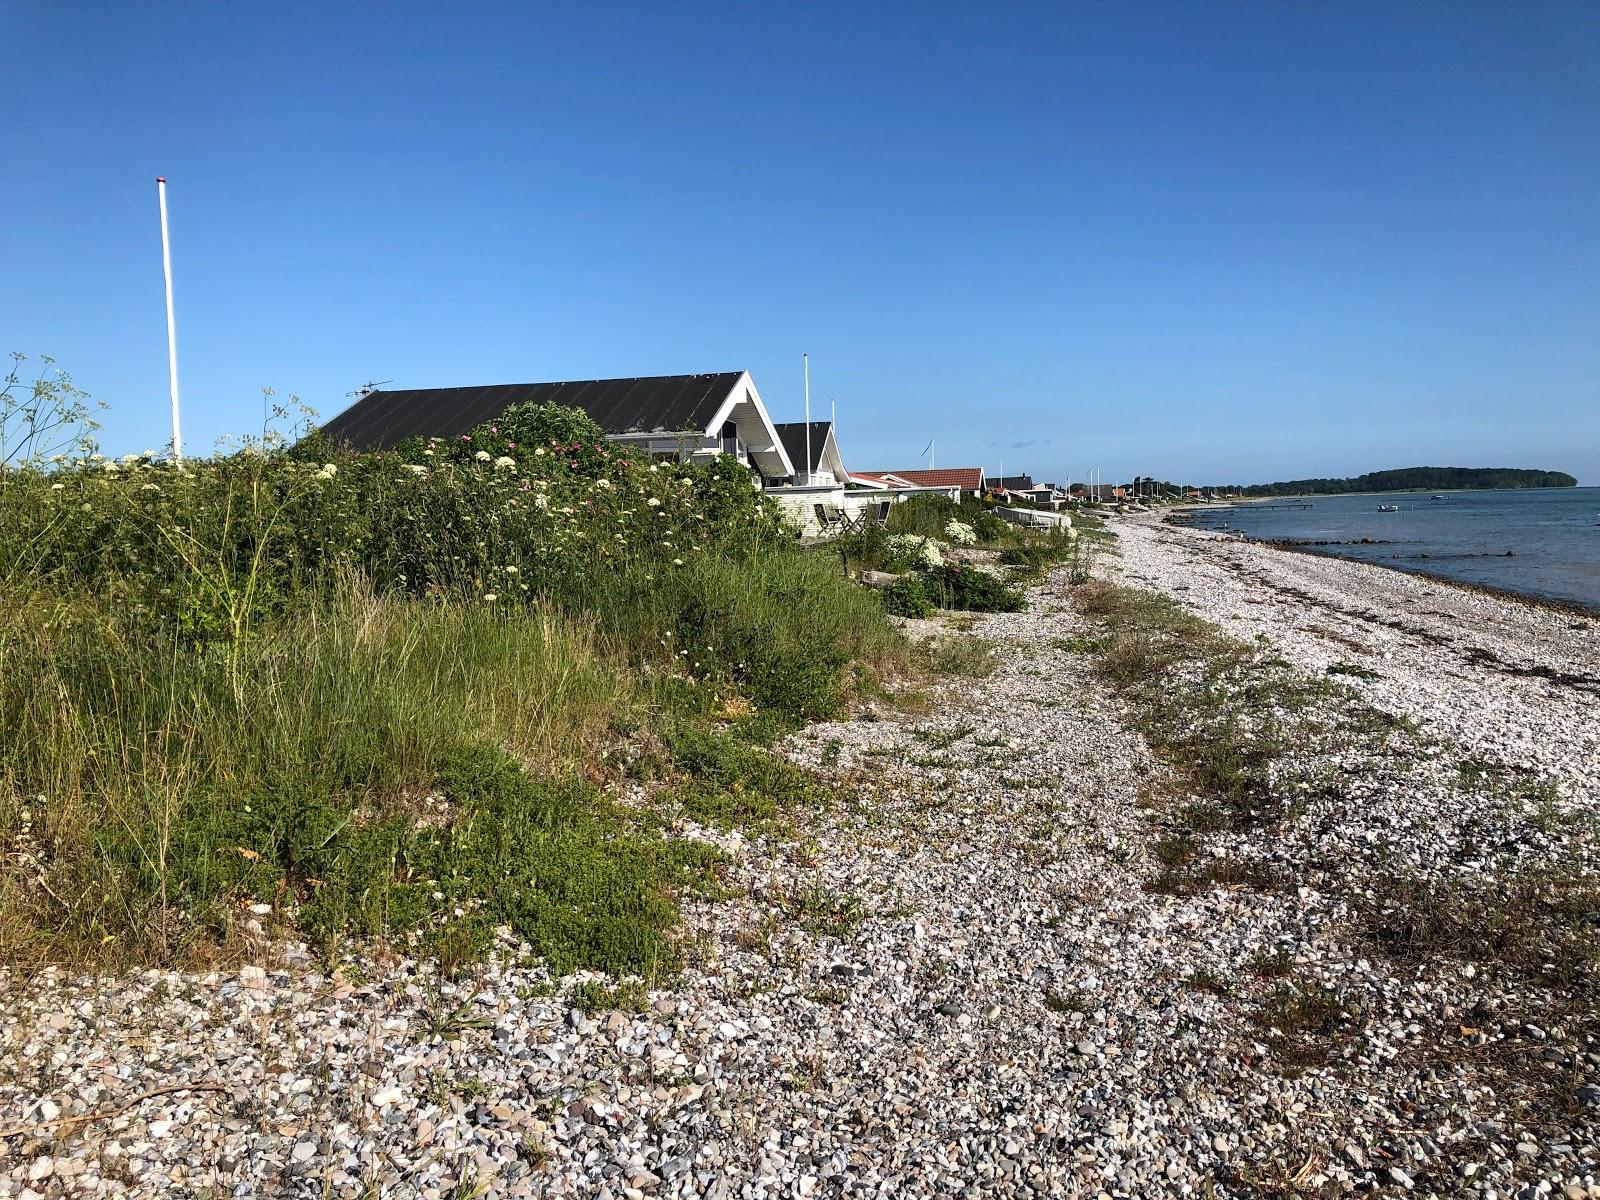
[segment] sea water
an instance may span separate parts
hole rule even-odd
[[[1207,529],[1232,530],[1257,539],[1281,539],[1301,543],[1307,551],[1348,558],[1545,599],[1573,603],[1600,612],[1600,487],[1578,488],[1308,496],[1305,506],[1283,497],[1194,509],[1194,525]],[[1380,512],[1379,504],[1398,505],[1398,512]]]

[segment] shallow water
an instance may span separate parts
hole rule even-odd
[[[1254,538],[1336,543],[1373,539],[1371,544],[1306,545],[1304,549],[1552,600],[1567,601],[1600,611],[1600,488],[1585,488],[1462,492],[1372,494],[1312,497],[1304,507],[1282,498],[1195,510],[1194,525],[1209,529],[1231,529]],[[1378,504],[1397,504],[1399,512],[1378,512]]]

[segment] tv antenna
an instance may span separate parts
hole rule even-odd
[[[345,393],[346,397],[361,398],[388,383],[395,381],[391,379],[382,381],[368,381],[357,388]]]

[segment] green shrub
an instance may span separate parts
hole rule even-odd
[[[880,597],[885,612],[905,617],[920,618],[928,616],[933,608],[921,579],[913,575],[908,575],[896,580],[881,591]]]
[[[991,513],[989,504],[968,496],[958,503],[942,495],[922,494],[913,496],[892,506],[885,527],[889,533],[913,534],[937,540],[945,540],[948,523],[954,520],[972,527],[979,544],[991,544],[1005,539],[1009,531],[1007,524]]]
[[[927,592],[940,608],[982,612],[1019,612],[1027,606],[1022,594],[994,576],[971,567],[949,564],[923,572]]]

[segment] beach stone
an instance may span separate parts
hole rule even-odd
[[[1245,665],[1214,676],[1184,660],[1162,669],[1159,712],[1107,679],[1096,646],[1110,631],[1066,570],[1028,587],[1028,610],[960,619],[993,653],[989,674],[921,682],[918,705],[873,698],[874,721],[849,714],[787,735],[774,750],[815,773],[833,802],[784,815],[792,830],[711,827],[671,810],[650,819],[722,852],[716,897],[680,895],[684,963],[654,983],[645,1013],[580,1013],[572,998],[595,974],[558,978],[512,930],[498,931],[491,956],[451,973],[397,941],[378,948],[351,942],[332,978],[303,947],[262,941],[261,971],[124,972],[96,980],[57,968],[0,980],[0,1110],[34,1121],[48,1095],[73,1115],[117,1105],[165,1082],[221,1080],[229,1091],[158,1096],[84,1136],[50,1141],[55,1174],[30,1186],[31,1157],[0,1171],[0,1197],[125,1189],[129,1194],[356,1195],[366,1188],[445,1199],[470,1163],[488,1196],[940,1197],[944,1195],[1193,1198],[1202,1180],[1297,1171],[1311,1147],[1333,1147],[1296,1186],[1317,1196],[1460,1191],[1483,1199],[1590,1184],[1600,1059],[1499,970],[1391,959],[1365,925],[1401,880],[1512,891],[1517,873],[1572,861],[1593,872],[1595,847],[1575,822],[1600,802],[1592,694],[1559,678],[1595,672],[1595,633],[1534,609],[1368,566],[1201,536],[1131,514],[1116,523],[1118,552],[1090,562],[1100,581],[1148,589],[1216,628]],[[1179,747],[1217,721],[1247,727],[1267,711],[1283,731],[1251,818],[1196,832],[1184,823],[1218,799],[1150,746],[1146,725]],[[1452,1050],[1478,1041],[1581,1073],[1528,1117],[1492,1066]],[[1263,1007],[1327,994],[1338,999],[1337,1033],[1267,1034]],[[847,929],[798,916],[798,896],[845,901],[864,918]],[[649,812],[654,780],[597,783]],[[1553,799],[1542,819],[1506,796],[1521,785]],[[436,1014],[460,1011],[484,1020],[439,1036]],[[1285,1061],[1285,1048],[1323,1056],[1303,1071]],[[1312,698],[1279,694],[1285,669]],[[1543,1154],[1525,1128],[1553,1138]]]

